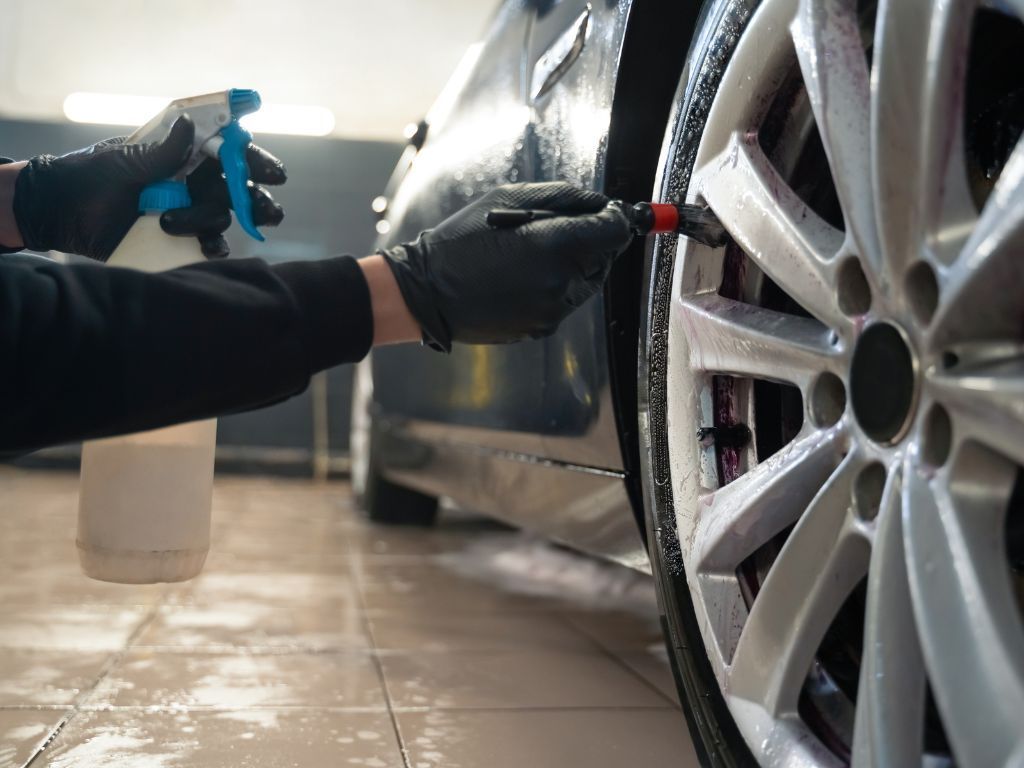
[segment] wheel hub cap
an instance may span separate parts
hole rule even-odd
[[[896,442],[906,433],[915,400],[917,383],[914,359],[904,333],[892,324],[884,322],[870,326],[858,340],[853,357],[850,377],[852,406],[858,422],[869,438],[878,443],[889,444]]]

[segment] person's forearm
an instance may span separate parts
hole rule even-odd
[[[418,324],[410,313],[391,270],[388,266],[383,256],[375,255],[360,259],[358,263],[362,270],[370,291],[374,329],[373,340],[374,346],[416,341],[422,340],[422,333]]]
[[[127,269],[85,264],[66,265],[39,258],[0,256],[0,416],[0,455],[22,453],[48,445],[138,431],[259,407],[303,391],[312,373],[363,358],[371,346],[371,297],[356,260],[348,257],[273,265],[254,259],[227,259],[196,264],[166,272],[149,274]]]
[[[0,246],[9,249],[24,247],[22,236],[15,219],[13,209],[13,204],[16,180],[21,170],[26,165],[26,161],[0,165]]]

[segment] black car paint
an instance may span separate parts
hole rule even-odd
[[[422,151],[412,161],[389,205],[390,234],[381,246],[409,240],[498,183],[563,179],[631,200],[650,198],[669,111],[699,7],[699,2],[610,2],[509,0],[500,8],[477,64],[451,110],[431,125]],[[448,357],[407,349],[378,350],[373,360],[376,408],[392,449],[383,459],[385,474],[413,487],[468,500],[529,529],[551,510],[487,503],[488,497],[514,492],[515,486],[497,481],[494,468],[466,474],[450,471],[454,463],[471,466],[479,455],[518,462],[517,472],[570,486],[600,478],[620,484],[622,493],[605,514],[630,519],[636,530],[644,533],[637,417],[637,361],[645,243],[637,241],[615,267],[603,297],[588,304],[549,339],[501,348],[459,347]],[[531,75],[538,59],[589,10],[587,40],[581,55],[549,93],[531,103]],[[604,555],[557,526],[541,526],[541,531]],[[446,456],[454,445],[462,449],[461,458]],[[526,494],[535,505],[548,497]],[[481,485],[469,494],[464,483]],[[606,521],[593,519],[593,527],[606,526]]]

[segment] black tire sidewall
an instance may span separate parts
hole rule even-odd
[[[690,594],[679,543],[669,467],[666,410],[666,370],[669,315],[676,237],[659,237],[657,243],[649,245],[645,286],[647,291],[640,360],[640,414],[645,513],[652,565],[669,655],[690,730],[703,766],[745,766],[757,764],[730,714],[707,655]],[[680,82],[663,149],[660,180],[655,192],[660,200],[685,200],[704,125],[728,62],[759,0],[705,0]]]

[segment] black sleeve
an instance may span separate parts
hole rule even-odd
[[[91,264],[64,265],[34,257],[0,255],[0,454],[12,455],[63,442],[144,430],[262,406],[302,392],[314,372],[363,358],[371,346],[373,332],[369,290],[358,264],[350,257],[269,266],[256,258],[201,263],[157,274]]]
[[[14,248],[5,246],[2,244],[0,244],[0,255],[5,254],[14,253],[18,251],[22,250],[22,248]],[[0,157],[0,165],[8,164],[13,162],[13,160],[9,158],[4,157]]]

